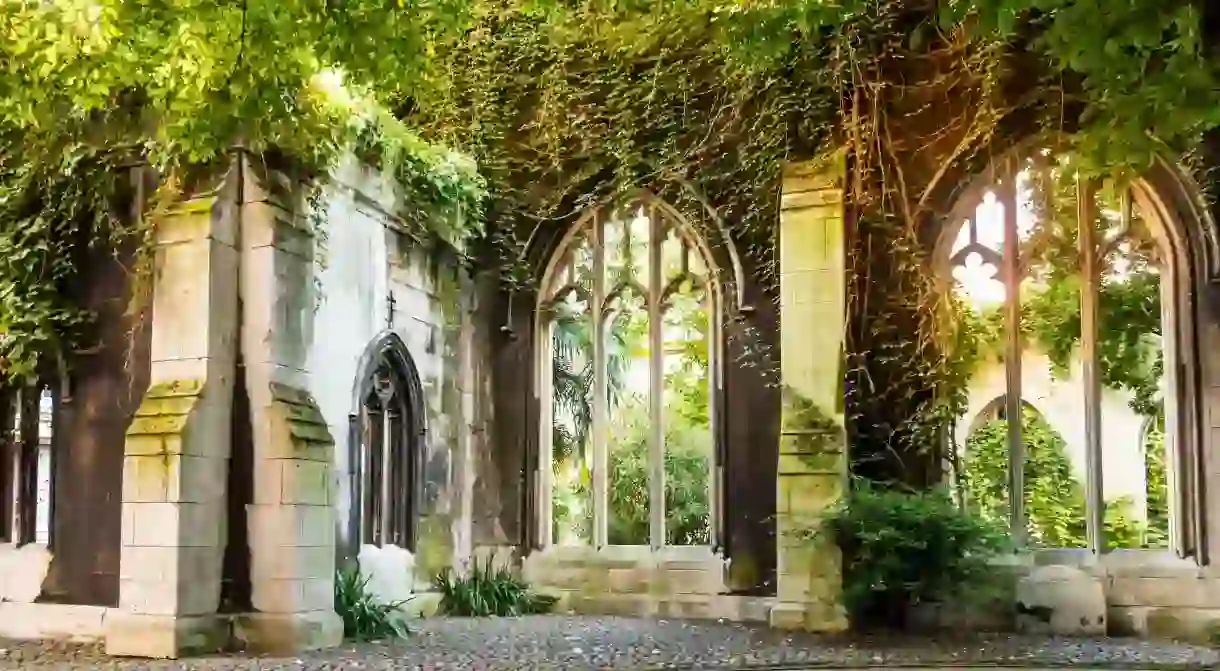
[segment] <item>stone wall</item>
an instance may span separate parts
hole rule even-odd
[[[609,546],[601,548],[553,546],[530,554],[522,565],[525,578],[544,592],[560,597],[556,609],[566,612],[644,617],[713,619],[766,622],[775,599],[761,597],[739,597],[729,595],[726,583],[728,568],[726,561],[706,547],[668,547],[658,550],[640,546]]]
[[[461,566],[474,550],[473,521],[480,510],[495,508],[498,492],[482,488],[476,501],[473,491],[488,468],[494,468],[483,424],[490,415],[489,401],[481,394],[486,347],[472,317],[477,307],[472,284],[451,250],[410,238],[393,217],[395,194],[382,175],[350,161],[339,169],[325,200],[327,209],[324,249],[317,277],[319,292],[314,335],[307,348],[313,393],[335,440],[336,502],[341,547],[350,544],[346,522],[352,510],[348,417],[359,409],[354,391],[364,350],[378,335],[390,330],[402,339],[417,369],[423,387],[425,436],[416,554],[393,549],[384,553],[369,547],[359,549],[365,573],[379,573],[372,585],[400,584],[402,575],[412,574],[415,590],[427,589],[433,576],[443,568]]]

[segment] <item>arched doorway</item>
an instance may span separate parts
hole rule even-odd
[[[421,500],[425,426],[422,389],[417,369],[404,343],[397,334],[387,331],[375,338],[365,350],[354,389],[352,414],[349,419],[350,504],[347,552],[354,557],[362,546],[394,546],[414,552],[416,548],[418,518]]]

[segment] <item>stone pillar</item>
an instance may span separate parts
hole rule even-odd
[[[780,279],[781,367],[783,403],[777,481],[778,604],[771,613],[771,626],[818,631],[844,630],[848,623],[839,601],[841,590],[840,552],[831,542],[821,542],[816,546],[796,533],[819,523],[820,514],[846,490],[847,466],[842,414],[842,386],[846,280],[842,181],[845,168],[840,158],[828,163],[794,165],[785,170],[780,219]]]
[[[242,164],[240,253],[241,261],[241,342],[253,432],[254,501],[247,509],[253,613],[238,619],[235,634],[247,648],[279,654],[338,645],[342,638],[342,624],[333,607],[337,520],[334,506],[338,486],[334,460],[334,442],[320,410],[308,390],[307,350],[313,336],[314,290],[314,239],[296,196],[299,190],[276,175],[259,174],[248,157]],[[327,383],[350,385],[352,380],[335,380]],[[273,178],[277,188],[267,188]]]
[[[156,224],[151,347],[151,384],[127,432],[123,477],[119,608],[107,614],[105,630],[106,651],[111,655],[168,658],[221,648],[228,642],[228,626],[215,616],[219,604],[226,523],[225,490],[231,439],[230,428],[237,329],[237,256],[233,212],[227,194],[231,183],[222,192],[183,203]]]

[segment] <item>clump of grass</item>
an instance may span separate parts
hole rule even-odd
[[[468,617],[505,616],[516,616],[549,613],[558,599],[552,596],[534,593],[526,582],[505,566],[495,567],[490,559],[481,565],[476,561],[466,575],[459,575],[447,568],[435,577],[434,585],[441,596],[439,612],[446,615]]]
[[[360,641],[371,641],[405,637],[410,632],[403,620],[401,609],[410,599],[386,603],[378,602],[367,589],[370,576],[363,576],[357,565],[337,571],[335,583],[335,610],[343,620],[345,638]]]

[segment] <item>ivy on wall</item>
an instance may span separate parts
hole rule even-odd
[[[403,218],[452,239],[479,228],[483,189],[472,162],[425,142],[377,103],[398,92],[424,85],[436,77],[427,44],[459,28],[466,13],[462,1],[399,5],[360,0],[336,4],[93,1],[13,1],[0,6],[0,173],[0,248],[6,252],[0,272],[0,364],[7,378],[26,377],[44,360],[85,348],[88,316],[65,288],[82,280],[78,275],[81,247],[135,239],[147,253],[149,238],[140,221],[155,219],[171,201],[214,184],[228,167],[227,155],[239,147],[255,154],[273,152],[288,156],[307,173],[325,173],[345,151],[359,144],[367,156],[371,149],[404,190]],[[158,172],[157,191],[148,198],[144,220],[131,210],[130,168],[146,164]],[[146,278],[150,260],[145,252],[136,270]]]
[[[959,372],[947,358],[945,300],[930,283],[919,228],[930,212],[926,189],[940,164],[985,161],[985,149],[1006,121],[1021,116],[1069,131],[1084,166],[1141,168],[1153,154],[1182,155],[1220,121],[1215,64],[1204,57],[1198,5],[1190,0],[1141,1],[1103,7],[1071,0],[1001,0],[726,3],[709,0],[442,0],[438,2],[245,3],[20,0],[0,10],[0,227],[9,246],[60,259],[53,273],[44,261],[0,266],[0,290],[16,295],[5,305],[27,316],[8,320],[0,348],[9,375],[29,370],[35,352],[56,341],[67,352],[85,316],[60,292],[39,288],[50,278],[72,276],[71,240],[101,240],[100,227],[66,218],[50,204],[69,198],[87,222],[114,221],[104,208],[114,167],[145,160],[162,172],[162,189],[183,190],[215,176],[227,152],[238,146],[257,153],[274,150],[321,172],[347,148],[381,147],[409,201],[404,216],[451,240],[473,235],[512,287],[533,281],[527,243],[539,228],[631,187],[654,188],[688,215],[712,205],[765,288],[774,289],[776,205],[781,162],[845,147],[853,157],[852,205],[861,212],[862,232],[853,246],[853,322],[849,423],[871,454],[922,449],[952,412]],[[962,139],[930,164],[918,155],[923,136],[954,132]],[[934,100],[968,100],[975,106],[961,114],[926,113]],[[85,194],[63,189],[74,169],[91,174]],[[460,148],[475,164],[435,146],[435,141]],[[919,111],[941,128],[919,128]],[[483,178],[491,196],[482,212]],[[471,229],[451,230],[455,217]]]

